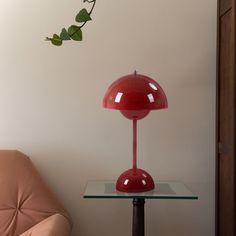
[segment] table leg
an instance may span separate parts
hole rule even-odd
[[[144,236],[145,232],[144,221],[144,208],[145,200],[143,199],[138,198],[134,198],[133,201],[133,221],[132,236]]]

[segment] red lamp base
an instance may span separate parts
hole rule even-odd
[[[116,189],[119,191],[124,192],[128,192],[132,193],[137,192],[144,192],[153,190],[155,186],[152,177],[145,171],[141,169],[129,169],[120,175],[116,183]]]

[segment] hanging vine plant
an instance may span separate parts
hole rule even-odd
[[[75,18],[75,21],[81,25],[71,25],[68,29],[64,28],[61,31],[60,35],[56,34],[52,34],[54,35],[50,38],[51,37],[46,37],[46,41],[51,41],[52,44],[57,46],[61,46],[63,43],[63,41],[73,40],[78,41],[82,41],[83,39],[83,34],[82,29],[86,24],[87,22],[92,20],[91,15],[94,9],[96,2],[96,0],[83,0],[84,4],[86,2],[92,4],[90,11],[89,11],[85,8],[79,11]]]

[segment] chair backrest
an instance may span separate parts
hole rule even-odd
[[[17,236],[46,218],[54,214],[58,213],[66,217],[70,221],[69,215],[63,207],[58,201],[42,180],[40,176],[29,158],[24,154],[18,151],[8,150],[0,150],[0,236]]]

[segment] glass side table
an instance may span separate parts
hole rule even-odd
[[[177,182],[155,182],[155,189],[151,191],[147,192],[139,193],[126,193],[117,191],[115,187],[115,181],[88,181],[85,192],[83,197],[88,199],[91,198],[99,199],[103,198],[112,199],[133,199],[133,219],[132,236],[144,236],[145,232],[144,217],[144,209],[145,199],[184,199],[195,200],[199,198],[189,190],[183,183]]]

